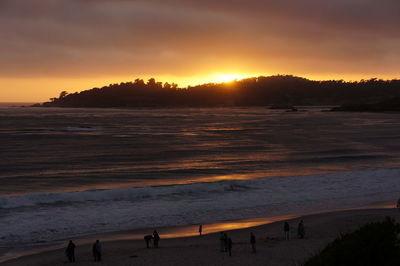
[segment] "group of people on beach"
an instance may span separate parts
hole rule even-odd
[[[102,257],[102,246],[99,240],[96,240],[92,246],[92,252],[94,259],[95,262],[100,262]],[[75,262],[75,251],[76,245],[70,240],[65,251],[65,254],[69,262]]]
[[[220,242],[220,252],[227,252],[232,257],[232,247],[233,243],[231,238],[224,232],[220,232],[219,240]],[[150,244],[153,243],[153,248],[158,248],[159,246],[160,237],[156,229],[153,234],[145,235],[144,238],[146,244],[146,248],[150,248]],[[95,263],[101,261],[102,257],[102,246],[99,240],[96,240],[92,246],[92,252]],[[69,262],[75,262],[75,251],[76,245],[70,240],[65,251],[67,257]],[[303,220],[301,220],[298,225],[297,234],[298,238],[302,239],[305,235],[305,229]],[[250,241],[252,253],[256,253],[256,237],[252,231],[250,234]],[[284,240],[290,240],[290,226],[288,222],[284,222]],[[202,234],[203,226],[199,224],[199,230],[198,230],[200,237]],[[400,199],[399,201],[399,207],[400,205]]]
[[[305,221],[301,220],[298,225],[297,231],[297,235],[299,239],[303,239],[305,236],[305,229],[304,222]],[[285,222],[284,225],[284,239],[286,240],[290,240],[291,237],[290,226],[288,222]]]
[[[228,252],[229,256],[232,256],[232,247],[233,243],[231,238],[224,232],[220,232],[220,238],[219,236],[220,244],[220,251],[223,252]],[[253,232],[251,232],[250,235],[250,242],[252,250],[252,253],[256,253],[256,238]]]
[[[146,248],[150,248],[150,245],[153,240],[153,246],[156,248],[158,248],[158,244],[159,244],[160,237],[157,231],[155,229],[152,235],[145,235],[144,238],[146,244]]]
[[[223,252],[228,252],[230,257],[231,255],[232,257],[232,243],[233,243],[231,238],[227,236],[227,234],[221,231],[219,241],[220,239],[220,251]],[[299,239],[303,239],[305,236],[305,229],[304,222],[305,221],[301,220],[298,225],[297,231],[297,235]],[[284,222],[284,239],[286,240],[290,240],[290,226],[288,222]],[[251,232],[250,235],[250,241],[252,252],[252,253],[256,253],[256,238],[253,232]]]
[[[220,234],[220,239],[219,237],[220,243],[220,251],[223,252],[228,252],[229,256],[232,256],[232,241],[231,239],[226,233],[222,232]]]

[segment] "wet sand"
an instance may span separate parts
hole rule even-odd
[[[103,245],[103,261],[99,263],[92,262],[91,247],[90,239],[76,241],[76,265],[299,265],[342,233],[350,232],[368,222],[382,220],[388,215],[400,221],[400,212],[394,208],[383,209],[349,210],[309,215],[298,217],[275,217],[275,222],[269,218],[264,218],[241,221],[239,225],[233,223],[203,225],[203,236],[197,236],[197,230],[197,226],[171,229],[165,228],[159,229],[161,239],[159,248],[146,249],[144,242],[140,235],[122,233],[104,238]],[[52,246],[53,250],[22,257],[2,263],[1,265],[13,266],[26,265],[65,265],[67,261],[63,249]],[[232,258],[227,253],[219,251],[219,234],[214,232],[225,230],[233,241]],[[306,239],[297,239],[296,233],[298,221],[304,220],[306,231]],[[283,239],[283,222],[286,218],[291,227],[292,240],[287,241]],[[257,243],[257,254],[251,254],[250,237],[250,231],[256,235]],[[235,230],[229,230],[233,228],[243,228]],[[196,235],[182,238],[181,237],[189,235]],[[121,240],[110,241],[114,238]]]

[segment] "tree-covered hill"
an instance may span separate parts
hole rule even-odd
[[[385,80],[375,79],[347,82],[340,80],[316,81],[294,76],[277,75],[266,77],[255,77],[227,83],[212,83],[184,88],[180,88],[175,84],[158,82],[154,79],[150,79],[146,82],[141,79],[137,79],[132,82],[125,82],[118,84],[112,84],[102,87],[75,93],[61,92],[59,97],[50,99],[50,101],[36,106],[51,107],[210,107],[233,106],[297,105],[338,105],[351,103],[368,104],[383,101],[395,97],[400,97],[400,80]]]

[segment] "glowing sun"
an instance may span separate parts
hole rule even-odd
[[[237,74],[225,73],[227,74],[216,73],[218,74],[214,74],[213,78],[213,82],[218,83],[226,83],[231,82],[235,80],[239,80],[250,77],[247,75]]]

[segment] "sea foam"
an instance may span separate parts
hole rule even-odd
[[[245,218],[271,216],[347,208],[354,208],[394,201],[400,194],[400,169],[372,169],[364,171],[285,177],[272,177],[247,180],[228,180],[216,182],[161,186],[120,188],[116,189],[57,193],[30,194],[15,196],[0,196],[0,246],[28,244],[44,242],[90,234],[132,229],[195,224]]]

